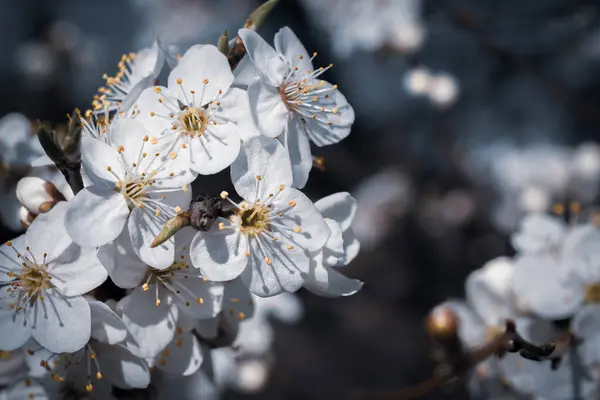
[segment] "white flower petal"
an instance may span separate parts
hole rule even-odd
[[[108,145],[102,141],[88,137],[81,137],[82,168],[89,179],[96,185],[105,185],[112,188],[115,182],[123,178],[126,170],[122,159],[117,147],[113,147]],[[110,172],[108,169],[110,166]]]
[[[224,283],[224,295],[222,308],[223,312],[222,316],[228,321],[229,325],[235,331],[240,322],[253,317],[255,309],[254,297],[250,292],[248,288],[244,283],[240,277]],[[200,325],[202,325],[204,321],[200,321]]]
[[[305,277],[304,287],[315,294],[326,297],[335,297],[352,295],[359,291],[364,284],[360,280],[352,279],[346,277],[332,268],[324,266],[322,260],[322,255],[319,254],[311,260],[311,268],[309,273]]]
[[[358,208],[356,199],[346,192],[338,192],[323,198],[314,203],[314,204],[317,209],[323,216],[323,217],[332,219],[340,225],[342,231],[345,231],[349,229],[356,214],[357,208]]]
[[[65,216],[68,209],[68,203],[63,201],[56,204],[49,212],[41,214],[35,219],[28,229],[25,235],[26,244],[31,247],[31,251],[39,263],[44,259],[44,253],[47,253],[46,260],[51,261],[65,251],[73,242],[66,230],[65,225]],[[26,249],[18,249],[23,253]]]
[[[9,305],[13,302],[12,299],[15,298],[6,291],[10,288],[6,286],[0,288],[0,350],[9,351],[15,350],[22,346],[28,341],[31,336],[31,323],[26,320],[24,311],[15,313],[14,309],[11,309]]]
[[[289,155],[292,167],[293,175],[293,186],[301,190],[306,184],[313,165],[313,160],[308,137],[303,129],[303,122],[297,118],[289,118],[284,138],[284,145]],[[295,126],[290,127],[291,124]]]
[[[315,71],[311,59],[311,57],[304,46],[289,27],[283,27],[275,34],[274,41],[276,51],[285,58],[291,67],[297,66],[299,73],[304,74],[308,73],[308,71]]]
[[[223,288],[222,284],[210,282],[206,282],[201,276],[192,276],[194,271],[189,271],[188,278],[184,279],[171,280],[170,285],[182,292],[178,295],[173,295],[173,300],[179,307],[182,311],[196,319],[201,319],[214,318],[221,310],[221,306],[223,299]]]
[[[98,360],[102,368],[102,372],[111,383],[116,386],[123,389],[142,388],[148,387],[150,380],[150,374],[146,363],[142,360],[134,355],[124,345],[110,345],[103,343],[94,343],[94,349],[97,354]]]
[[[128,333],[127,328],[121,318],[104,303],[97,301],[89,301],[89,304],[91,312],[91,337],[101,342],[109,344],[115,344],[124,341]]]
[[[467,302],[471,307],[488,326],[500,326],[504,324],[505,320],[513,317],[515,312],[511,306],[512,286],[512,281],[514,266],[511,260],[505,257],[501,257],[490,261],[480,269],[471,273],[467,279],[465,286]]]
[[[132,293],[123,298],[119,303],[118,308],[122,310],[122,319],[131,335],[140,347],[136,350],[129,348],[133,353],[139,357],[147,358],[155,356],[167,346],[172,339],[175,333],[178,311],[176,307],[172,306],[165,301],[156,307],[156,299],[155,290],[152,288],[146,292],[140,287],[135,289]]]
[[[219,90],[226,92],[232,84],[234,77],[231,71],[227,58],[213,45],[195,45],[189,48],[169,75],[168,82],[168,86],[171,91],[179,90],[179,86],[177,80],[182,79],[182,87],[188,92],[194,90],[200,97],[201,93],[204,100],[202,105],[217,97]],[[204,83],[206,79],[209,83]]]
[[[266,199],[269,193],[277,193],[281,184],[285,187],[290,187],[293,181],[293,177],[290,162],[287,153],[279,141],[263,137],[255,137],[246,142],[242,145],[238,159],[231,166],[231,177],[235,188],[238,194],[248,201],[253,202],[258,198],[262,200]]]
[[[282,99],[279,88],[271,86],[257,76],[251,83],[248,88],[248,94],[252,118],[259,132],[263,135],[273,138],[277,137],[285,131],[289,113]]]
[[[312,142],[319,146],[323,146],[337,143],[348,136],[355,118],[355,114],[353,109],[342,94],[337,89],[333,89],[328,98],[322,96],[316,106],[322,108],[329,110],[337,110],[334,112],[318,112],[313,114],[317,118],[305,118],[306,124],[306,131]],[[322,84],[321,89],[330,88],[334,87],[330,83],[323,81],[317,81],[316,85]]]
[[[79,296],[67,298],[62,296],[57,293],[56,289],[50,289],[45,291],[47,296],[43,301],[37,300],[35,306],[37,309],[32,312],[35,318],[32,331],[33,338],[39,342],[43,347],[55,353],[74,352],[80,349],[89,341],[91,332],[91,316],[90,308],[87,301],[83,297]]]
[[[349,264],[357,256],[360,251],[360,243],[351,229],[348,229],[342,234],[344,246],[344,256],[341,258],[336,266],[344,266]]]
[[[110,125],[110,139],[111,147],[116,148],[121,147],[122,151],[120,153],[126,165],[130,165],[134,162],[137,162],[140,156],[142,146],[151,146],[150,142],[145,142],[144,139],[146,135],[146,127],[140,122],[130,118],[119,118]],[[125,177],[122,175],[117,175],[121,178]]]
[[[581,299],[574,295],[561,284],[561,267],[554,257],[545,255],[537,256],[523,256],[516,260],[512,282],[512,290],[518,308],[522,310],[532,312],[543,318],[552,319],[561,319],[570,317],[574,312],[579,304]]]
[[[274,214],[282,210],[290,209],[282,216],[273,217],[274,221],[289,227],[289,231],[284,234],[291,236],[291,241],[306,250],[310,251],[314,251],[322,248],[330,237],[330,231],[326,222],[322,215],[318,212],[311,200],[298,190],[293,188],[287,188],[272,199]],[[284,229],[276,227],[272,230],[284,232]],[[296,227],[301,229],[297,232],[293,230]],[[293,208],[290,204],[294,204]]]
[[[114,283],[119,287],[126,289],[132,289],[140,285],[146,273],[148,266],[140,260],[133,249],[128,229],[124,229],[117,239],[110,243],[99,248],[97,254],[98,258],[106,270]]]
[[[191,332],[184,331],[180,334],[176,335],[173,341],[167,346],[163,352],[157,356],[155,366],[159,369],[170,374],[180,376],[188,376],[193,374],[201,367],[203,359],[202,350],[200,345],[194,336]]]
[[[90,248],[82,248],[73,243],[63,254],[50,263],[48,269],[53,279],[52,283],[63,295],[68,297],[82,295],[100,286],[106,279],[108,275],[106,270],[101,264],[96,255],[96,249]]]
[[[240,148],[240,135],[238,126],[234,123],[228,122],[229,123],[219,124],[208,127],[207,131],[200,137],[196,137],[190,140],[190,162],[189,167],[198,173],[204,175],[214,174],[221,171],[226,168],[237,158]]]
[[[249,29],[240,29],[238,32],[239,37],[242,39],[248,55],[252,61],[256,68],[257,72],[269,85],[277,87],[281,84],[289,68],[285,62],[269,44],[259,35],[255,32]]]
[[[321,253],[323,265],[327,267],[337,265],[344,256],[344,245],[342,232],[338,223],[331,219],[327,218],[325,220],[331,233],[325,245],[321,250],[322,254]]]
[[[250,255],[248,258],[248,268],[240,275],[245,285],[247,285],[251,292],[262,297],[267,297],[274,296],[283,292],[295,292],[301,287],[304,281],[303,274],[308,273],[310,264],[309,256],[298,246],[289,249],[286,244],[277,241],[269,240],[263,237],[262,239],[250,239]],[[258,240],[262,240],[260,246]]]
[[[232,84],[232,87],[241,89],[246,90],[253,79],[257,76],[257,72],[252,61],[248,55],[244,55],[240,61],[237,66],[233,71],[234,76],[234,80]]]
[[[166,87],[160,86],[155,87],[160,91],[161,94],[155,92],[155,88],[151,87],[143,90],[136,101],[135,108],[137,111],[133,118],[142,124],[150,136],[160,137],[162,132],[169,130],[171,127],[171,121],[166,118],[161,118],[157,116],[166,112],[166,107],[157,100],[167,97],[175,96],[175,93],[171,93]],[[155,145],[157,150],[161,149],[162,143],[158,143]],[[150,113],[157,113],[154,116]]]
[[[69,207],[65,216],[65,225],[69,234],[75,243],[84,247],[97,247],[108,243],[116,238],[122,231],[127,221],[130,211],[123,196],[114,190],[94,185],[83,189],[68,203]]]
[[[239,276],[246,267],[248,263],[248,259],[245,255],[246,247],[246,242],[230,221],[223,218],[219,218],[208,232],[198,232],[192,242],[190,249],[190,257],[194,267],[199,268],[203,275],[209,280],[218,282],[231,280]],[[224,227],[222,231],[218,227],[221,222]]]
[[[218,117],[234,123],[238,126],[239,135],[242,140],[246,141],[253,137],[260,135],[260,134],[252,116],[248,93],[244,90],[236,88],[230,88],[220,99],[221,104],[217,115]]]
[[[150,246],[155,237],[160,233],[164,221],[156,217],[153,212],[145,208],[136,208],[132,210],[131,215],[128,221],[128,228],[133,248],[142,261],[151,266],[158,269],[163,269],[167,268],[172,264],[174,259],[175,243],[173,237],[153,249]]]
[[[600,305],[585,305],[577,311],[571,322],[571,329],[574,336],[583,341],[578,348],[586,365],[593,365],[600,362]]]
[[[519,231],[514,234],[511,239],[514,248],[519,252],[525,254],[537,254],[548,250],[557,248],[561,242],[566,231],[566,227],[565,223],[555,217],[549,215],[538,213],[534,213],[528,215],[521,220]]]
[[[22,400],[27,399],[44,400],[48,400],[49,398],[43,386],[37,382],[29,380],[23,380],[17,384],[9,387],[6,393],[6,400]]]

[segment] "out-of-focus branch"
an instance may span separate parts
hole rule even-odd
[[[376,393],[365,393],[355,397],[359,400],[405,400],[421,398],[431,392],[453,381],[464,379],[477,364],[493,356],[502,357],[506,352],[516,353],[525,358],[535,361],[543,361],[550,360],[552,368],[556,368],[561,357],[567,350],[572,342],[571,340],[559,340],[560,346],[553,343],[545,343],[541,345],[537,345],[523,338],[517,331],[517,327],[513,321],[507,320],[504,332],[497,335],[479,348],[468,350],[464,348],[458,336],[459,319],[448,307],[438,307],[432,311],[427,320],[427,330],[434,343],[434,352],[438,367],[432,377],[418,384],[402,389]]]

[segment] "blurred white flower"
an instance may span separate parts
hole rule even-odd
[[[54,352],[72,352],[80,349],[89,341],[91,325],[90,308],[82,295],[100,285],[107,277],[106,272],[97,259],[95,249],[80,249],[72,243],[71,239],[65,230],[63,222],[67,206],[66,202],[60,202],[49,212],[38,216],[24,235],[6,243],[0,253],[0,281],[7,284],[0,289],[0,350],[13,350],[21,346],[32,336],[45,348]]]
[[[357,199],[358,209],[352,227],[354,233],[364,248],[372,248],[389,233],[397,219],[405,214],[413,203],[414,189],[408,175],[400,171],[389,169],[381,171],[362,182],[353,190],[353,195]],[[378,193],[374,197],[373,193]]]
[[[388,46],[402,52],[412,52],[418,49],[423,42],[426,34],[425,27],[421,18],[421,0],[354,0],[350,2],[342,0],[303,0],[302,2],[313,20],[324,30],[328,33],[334,52],[340,57],[350,57],[353,52],[360,50],[372,52]]]

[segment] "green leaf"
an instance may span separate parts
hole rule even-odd
[[[218,40],[217,47],[222,53],[227,55],[229,51],[229,44],[228,35],[226,30],[224,30]]]
[[[244,27],[249,29],[256,30],[260,27],[273,8],[278,4],[279,0],[268,0],[256,9],[252,13],[246,21]]]

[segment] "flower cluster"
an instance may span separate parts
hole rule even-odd
[[[57,158],[55,151],[45,150],[70,183],[73,190],[59,191],[53,183],[35,176],[21,180],[16,193],[26,211],[25,233],[0,247],[0,377],[12,383],[7,389],[8,398],[115,398],[124,390],[152,390],[167,393],[173,377],[195,377],[200,381],[212,379],[211,358],[237,363],[240,377],[246,376],[242,366],[267,354],[272,333],[266,321],[270,313],[292,321],[298,313],[278,305],[278,294],[285,297],[302,288],[327,298],[356,294],[363,282],[345,277],[340,271],[357,255],[360,246],[350,227],[356,212],[356,200],[346,192],[332,194],[313,203],[302,191],[314,163],[310,147],[335,144],[349,135],[355,113],[336,86],[320,78],[330,67],[313,67],[314,54],[309,54],[290,28],[283,28],[275,35],[273,48],[255,32],[256,26],[249,22],[230,43],[194,45],[177,58],[159,42],[141,52],[123,56],[115,77],[105,76],[106,84],[93,99],[93,110],[72,116],[79,123],[80,157]],[[193,196],[192,185],[202,188],[202,177],[227,170],[235,191]],[[174,65],[164,86],[155,82],[167,60]],[[106,296],[105,286],[109,283],[120,296]],[[237,362],[239,353],[246,355],[245,363]],[[64,139],[55,149],[67,148]]]
[[[563,400],[570,399],[596,399],[599,393],[598,366],[600,362],[598,349],[600,336],[600,226],[596,216],[584,217],[577,202],[567,208],[563,205],[555,206],[555,214],[535,213],[527,215],[511,238],[517,254],[513,257],[501,257],[490,261],[480,269],[472,272],[465,282],[466,300],[448,300],[436,310],[446,309],[456,317],[457,333],[464,350],[471,353],[474,363],[470,381],[470,389],[481,398],[496,398],[504,396]],[[479,357],[485,347],[491,345],[500,357]],[[507,327],[507,320],[509,326],[516,326],[516,337]],[[508,331],[507,342],[501,340]]]

